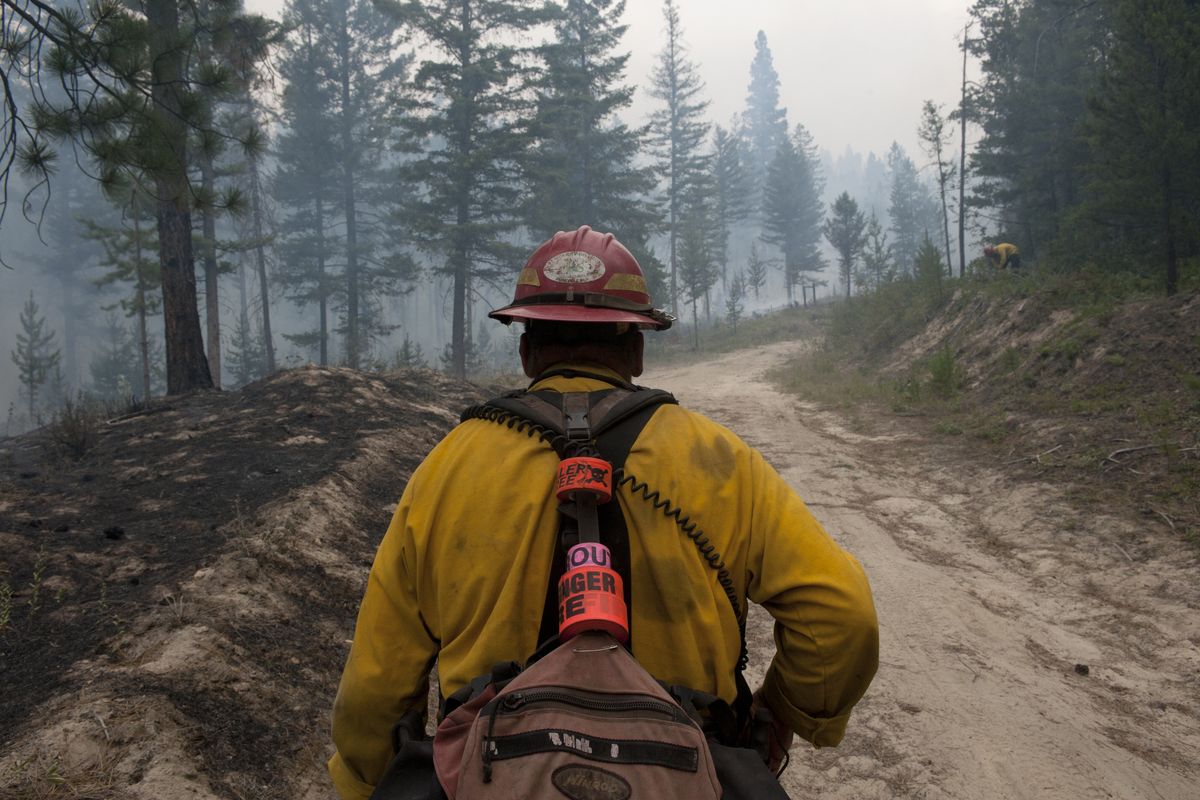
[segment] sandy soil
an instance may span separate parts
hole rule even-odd
[[[763,374],[795,351],[796,343],[784,343],[646,375],[640,382],[669,389],[685,404],[723,422],[761,450],[802,495],[832,534],[864,563],[872,581],[882,629],[881,667],[840,748],[818,751],[799,744],[783,781],[794,798],[953,798],[960,800],[1022,798],[1103,798],[1179,800],[1200,797],[1200,606],[1195,554],[1183,543],[1160,540],[1159,528],[1112,508],[1082,513],[1066,503],[1063,486],[1018,481],[984,458],[921,440],[893,422],[874,427],[870,435],[846,428],[842,420],[779,394]],[[771,655],[771,618],[756,608],[750,631],[753,684]]]

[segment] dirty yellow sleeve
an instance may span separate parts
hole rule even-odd
[[[391,758],[390,728],[406,711],[424,706],[428,673],[436,657],[443,698],[501,661],[526,659],[535,649],[558,525],[553,489],[558,459],[546,445],[500,425],[472,420],[453,430],[429,455],[410,480],[374,561],[334,709],[333,734],[336,751],[328,767],[342,798],[367,797]],[[626,472],[692,517],[726,562],[738,595],[760,602],[776,619],[776,653],[764,684],[770,704],[801,736],[821,747],[839,742],[852,706],[863,694],[877,666],[878,635],[870,590],[860,565],[827,535],[797,496],[759,454],[722,426],[677,406],[661,406],[628,455]],[[711,568],[675,524],[628,483],[616,492],[630,529],[632,648],[638,660],[659,680],[717,694],[732,702],[740,637],[735,615]],[[590,391],[609,387],[591,379],[558,377],[539,386],[563,391]]]

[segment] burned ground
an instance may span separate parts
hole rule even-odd
[[[158,796],[291,797],[317,791],[327,744],[327,717],[370,560],[411,470],[482,391],[427,370],[371,375],[346,370],[309,368],[284,373],[234,392],[169,399],[136,415],[103,423],[95,446],[77,461],[56,455],[44,432],[0,444],[0,620],[0,743],[0,796]]]

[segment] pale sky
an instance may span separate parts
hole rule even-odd
[[[849,145],[864,155],[871,150],[882,157],[893,140],[898,140],[920,164],[915,132],[923,100],[932,99],[950,109],[958,102],[961,77],[961,53],[956,46],[967,18],[967,0],[684,0],[677,0],[686,42],[706,84],[712,121],[724,125],[743,107],[757,30],[765,31],[780,78],[781,103],[788,109],[789,125],[800,121],[811,131],[818,146],[839,155]],[[661,0],[627,0],[625,20],[629,26],[622,48],[631,53],[626,80],[637,88],[631,123],[642,123],[653,106],[645,90],[664,36]],[[283,0],[246,0],[249,10],[277,17]]]

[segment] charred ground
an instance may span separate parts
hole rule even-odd
[[[347,370],[310,368],[286,372],[236,392],[173,398],[140,413],[101,424],[95,445],[77,461],[58,455],[44,432],[0,444],[0,589],[0,682],[0,797],[229,796],[296,797],[319,776],[327,717],[367,569],[396,500],[413,468],[455,422],[460,409],[479,399],[479,388],[427,371],[368,375]]]

